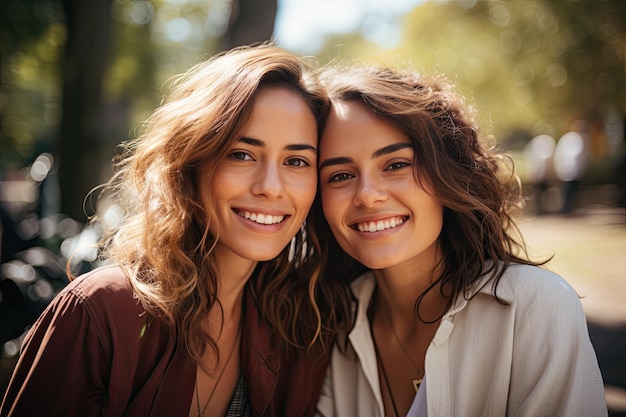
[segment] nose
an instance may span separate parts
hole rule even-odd
[[[274,199],[281,196],[283,188],[283,182],[281,176],[279,167],[268,163],[261,168],[257,174],[252,184],[251,191],[254,195]]]
[[[354,204],[357,206],[362,206],[369,207],[381,202],[387,201],[388,195],[381,183],[378,182],[375,178],[367,176],[361,176],[354,197]]]

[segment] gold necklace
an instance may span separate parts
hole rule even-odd
[[[200,405],[199,392],[198,387],[198,383],[196,382],[195,388],[198,417],[203,417],[205,412],[215,393],[221,379],[232,357],[236,347],[238,343],[241,332],[241,325],[240,323],[238,330],[235,340],[225,363],[219,373],[214,386],[211,391],[207,400],[204,406],[201,411]]]
[[[423,380],[423,376],[420,378],[419,376],[423,374],[422,368],[418,367],[409,354],[403,345],[400,339],[395,331],[392,321],[387,313],[387,319],[390,327],[394,336],[405,356],[415,369],[417,374],[418,378],[412,379],[412,383],[416,393],[417,393],[421,384]]]

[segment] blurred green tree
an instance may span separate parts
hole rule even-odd
[[[558,138],[569,130],[574,120],[583,119],[589,122],[592,155],[600,172],[598,180],[608,180],[618,148],[623,148],[623,132],[616,132],[612,127],[622,125],[626,109],[626,80],[624,75],[626,43],[626,2],[619,0],[530,1],[526,0],[458,1],[428,1],[420,4],[404,16],[373,14],[365,17],[358,32],[330,37],[319,55],[321,60],[366,58],[371,61],[400,66],[411,66],[423,71],[442,73],[457,83],[460,89],[479,109],[485,117],[483,124],[487,130],[512,149],[519,150],[529,139],[538,134],[548,134]]]
[[[63,12],[61,3],[44,0],[7,0],[0,2],[0,69],[1,73],[0,86],[0,172],[3,177],[10,176],[22,167],[26,160],[32,161],[33,157],[37,153],[48,149],[46,142],[52,140],[50,126],[55,124],[59,113],[60,81],[57,68],[59,64],[58,49],[65,41],[65,27],[56,23]]]
[[[0,177],[17,176],[12,174],[29,164],[42,152],[51,152],[56,158],[61,201],[60,212],[80,221],[87,220],[83,201],[89,191],[108,177],[115,145],[128,138],[130,128],[139,125],[158,104],[163,95],[158,86],[174,74],[183,72],[191,65],[223,49],[238,45],[271,39],[277,5],[276,0],[214,0],[210,1],[130,0],[4,0],[0,7],[2,23],[0,34],[2,40],[1,59],[2,82],[0,92]]]

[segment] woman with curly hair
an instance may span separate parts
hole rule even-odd
[[[509,157],[481,137],[471,108],[445,79],[428,78],[412,71],[368,66],[335,65],[320,72],[331,101],[331,111],[320,141],[319,176],[323,213],[333,234],[320,239],[331,260],[325,274],[349,283],[356,301],[355,315],[334,349],[324,389],[318,405],[318,413],[325,416],[563,416],[602,416],[607,414],[602,378],[588,333],[585,315],[577,294],[565,280],[544,268],[545,262],[531,262],[513,218],[522,200]]]
[[[103,246],[108,264],[74,279],[51,303],[25,337],[23,349],[0,411],[1,416],[168,416],[311,415],[315,408],[327,365],[325,348],[341,314],[330,309],[342,292],[318,281],[320,249],[309,212],[317,190],[317,144],[329,103],[310,76],[309,63],[270,44],[237,48],[208,59],[176,79],[169,97],[149,118],[140,137],[130,142],[113,179],[107,184],[126,214],[120,224],[104,236]]]

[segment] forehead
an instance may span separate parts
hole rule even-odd
[[[395,143],[411,143],[409,137],[398,127],[388,120],[378,116],[362,102],[356,101],[341,101],[333,103],[320,145],[320,154],[326,155],[340,151],[352,154],[362,151],[376,149]]]
[[[244,136],[271,142],[275,141],[293,143],[308,143],[312,145],[317,145],[317,121],[309,105],[299,92],[284,86],[265,86],[258,91],[254,97],[249,118],[243,129],[242,135]]]
[[[280,112],[286,115],[298,116],[303,113],[309,113],[313,116],[311,109],[301,94],[294,89],[287,86],[279,85],[268,85],[260,88],[254,95],[252,99],[252,115],[262,116],[270,112]]]
[[[337,123],[347,123],[363,121],[370,121],[375,115],[365,104],[359,101],[337,101],[332,104],[329,116],[329,121],[333,121]]]

